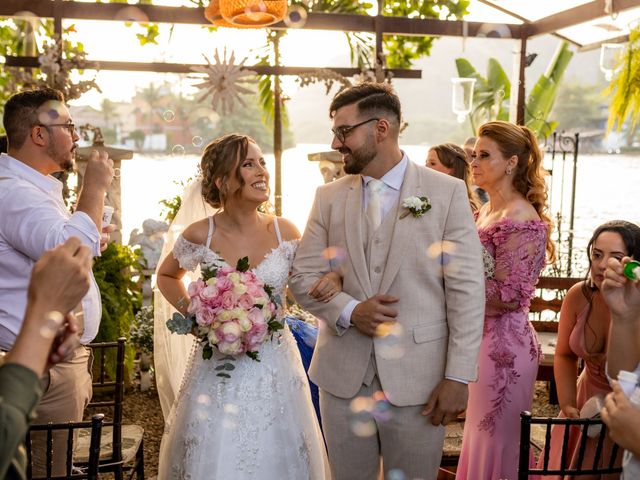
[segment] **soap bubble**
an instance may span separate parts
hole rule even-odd
[[[307,19],[307,12],[305,8],[301,6],[297,5],[292,5],[288,10],[286,15],[283,21],[289,28],[299,28],[303,27],[306,23]]]
[[[185,155],[185,147],[179,144],[172,147],[171,154],[174,157],[180,157]]]

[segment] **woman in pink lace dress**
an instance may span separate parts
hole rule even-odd
[[[619,261],[626,256],[640,257],[640,227],[630,222],[614,220],[597,227],[587,246],[589,269],[587,279],[573,286],[568,292],[563,302],[560,316],[557,345],[554,360],[554,372],[562,418],[579,418],[582,408],[590,398],[599,396],[602,403],[607,394],[612,391],[605,372],[606,352],[611,316],[609,309],[600,291],[608,260],[613,257]],[[549,466],[560,467],[565,427],[557,426],[552,429],[549,462]],[[574,426],[570,431],[565,463],[577,467],[580,429]],[[592,465],[598,438],[588,439],[582,467]],[[585,366],[578,378],[578,359],[583,359]],[[612,443],[607,437],[604,451],[609,453]],[[600,474],[583,478],[590,480],[601,480]],[[601,455],[602,462],[608,461],[609,455]],[[603,477],[612,479],[619,478],[618,474]],[[542,465],[545,459],[541,457],[538,463]],[[592,413],[600,413],[598,408]]]
[[[480,126],[473,154],[472,170],[474,183],[489,193],[489,201],[479,211],[476,222],[484,253],[486,280],[486,302],[484,331],[479,358],[478,381],[469,385],[469,397],[461,452],[456,479],[485,480],[516,479],[519,449],[519,412],[531,408],[539,355],[538,341],[528,318],[529,304],[546,258],[554,259],[554,247],[550,240],[551,221],[546,213],[547,192],[541,171],[542,156],[535,135],[528,128],[504,122],[490,122]]]

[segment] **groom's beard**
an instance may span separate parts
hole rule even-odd
[[[366,144],[357,150],[352,150],[344,146],[337,151],[344,155],[344,171],[348,174],[358,174],[374,159],[377,154],[377,151],[374,144]]]

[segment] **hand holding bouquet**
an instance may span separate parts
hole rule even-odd
[[[238,261],[236,268],[226,266],[203,268],[202,277],[191,283],[188,288],[190,302],[186,316],[176,313],[166,322],[170,331],[180,334],[194,334],[204,344],[203,359],[212,358],[214,346],[223,354],[234,357],[244,354],[259,362],[258,349],[271,333],[283,328],[283,324],[277,320],[277,314],[280,303],[280,299],[273,295],[272,288],[261,281],[249,268],[248,258],[244,257]]]

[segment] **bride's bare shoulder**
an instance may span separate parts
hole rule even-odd
[[[184,239],[192,243],[197,244],[204,244],[207,239],[209,227],[209,222],[208,218],[206,218],[190,224],[183,232],[182,235]]]
[[[285,218],[281,217],[277,217],[278,225],[279,226],[282,238],[285,241],[295,240],[300,239],[301,235],[298,229],[293,222]]]

